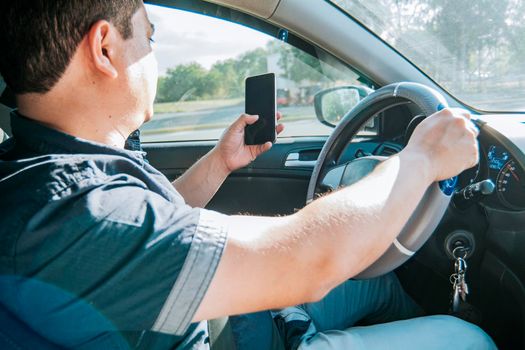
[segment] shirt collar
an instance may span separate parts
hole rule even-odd
[[[103,154],[124,156],[128,158],[143,160],[146,153],[142,151],[140,144],[140,134],[139,130],[134,131],[127,139],[125,145],[126,150],[83,139],[64,133],[46,126],[41,123],[30,119],[22,115],[15,110],[11,114],[11,125],[13,136],[15,140],[36,151],[43,154],[51,154],[55,153],[64,154]]]

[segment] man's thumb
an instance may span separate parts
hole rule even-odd
[[[244,122],[246,125],[250,125],[256,122],[259,118],[259,116],[257,115],[253,115],[245,114],[243,120],[244,118]]]
[[[247,125],[250,125],[254,123],[259,119],[258,115],[256,115],[242,114],[238,119],[233,125],[234,130],[238,131],[242,131]]]

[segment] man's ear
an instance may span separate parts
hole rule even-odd
[[[87,37],[89,48],[94,66],[102,73],[114,79],[118,77],[118,73],[113,61],[115,40],[119,36],[115,36],[115,30],[108,21],[100,20],[92,25]]]

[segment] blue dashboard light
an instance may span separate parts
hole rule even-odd
[[[278,39],[284,42],[287,42],[288,40],[288,31],[284,29],[280,29],[278,33]]]
[[[509,155],[505,150],[493,145],[491,145],[488,151],[487,155],[489,168],[498,171],[502,169],[504,165],[509,159]]]
[[[454,193],[458,181],[458,177],[456,176],[439,182],[439,186],[441,190],[445,195],[450,196]]]

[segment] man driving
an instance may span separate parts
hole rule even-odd
[[[393,274],[369,281],[348,280],[375,262],[394,241],[431,183],[452,177],[478,163],[477,132],[465,111],[446,109],[429,117],[417,127],[405,149],[382,163],[362,181],[317,199],[294,214],[280,217],[230,216],[203,209],[231,172],[247,165],[272,145],[244,146],[244,127],[257,121],[257,116],[241,115],[225,132],[215,147],[172,184],[147,162],[140,146],[138,128],[152,118],[157,79],[157,64],[150,43],[154,31],[141,0],[21,0],[1,3],[0,22],[0,72],[10,89],[15,93],[18,107],[11,115],[12,138],[0,145],[1,271],[0,301],[4,308],[46,342],[64,348],[95,349],[198,349],[210,347],[206,320],[229,315],[246,315],[233,318],[240,336],[236,345],[254,349],[263,347],[266,338],[274,348],[329,349],[352,347],[360,349],[409,348],[495,348],[491,338],[476,326],[450,316],[421,317],[421,311],[404,292]],[[245,314],[277,309],[272,320],[269,313]]]

